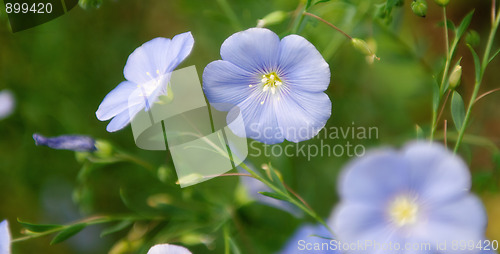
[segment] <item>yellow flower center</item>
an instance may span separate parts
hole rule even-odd
[[[276,73],[277,72],[270,72],[272,73],[265,74],[261,76],[261,78],[260,82],[256,86],[262,89],[262,92],[267,93],[265,92],[270,92],[272,96],[273,95],[276,94],[277,90],[283,85],[282,81]],[[249,85],[249,87],[254,87],[254,85]],[[262,103],[260,104],[264,104],[264,100],[260,102]],[[279,97],[276,99],[279,100]]]
[[[413,224],[417,221],[417,217],[419,209],[418,204],[414,201],[416,200],[406,196],[402,196],[397,198],[390,204],[389,209],[389,214],[391,219],[394,223],[400,227]]]

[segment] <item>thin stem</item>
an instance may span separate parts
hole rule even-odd
[[[481,70],[475,70],[480,71],[479,80],[476,80],[473,93],[470,99],[469,105],[468,105],[464,121],[462,126],[459,132],[456,144],[455,143],[454,153],[458,153],[457,152],[461,144],[468,124],[470,120],[471,113],[474,105],[476,101],[485,71],[489,62],[490,54],[491,50],[494,40],[500,21],[500,9],[499,9],[494,23],[491,28],[488,40],[485,51],[483,57],[481,68]]]
[[[238,17],[231,7],[227,1],[228,0],[217,0],[217,2],[224,12],[228,18],[231,23],[231,24],[235,30],[242,30],[242,26],[238,19]]]
[[[444,123],[444,143],[446,149],[447,147],[447,121],[445,118]]]
[[[437,117],[437,121],[439,121],[442,115],[448,99],[451,92],[451,91],[450,89],[447,93],[446,97],[445,98],[442,106],[438,116]]]
[[[333,230],[329,227],[323,219],[316,214],[313,210],[308,208],[304,205],[296,200],[290,197],[289,202],[290,202],[305,212],[321,224],[325,226],[332,234],[334,234]],[[246,164],[242,163],[240,166],[249,172],[252,176],[265,184],[277,193],[283,195],[288,196],[288,193],[285,193],[280,189],[271,183],[267,180],[263,178],[252,170]]]
[[[226,254],[230,254],[230,252],[229,233],[228,225],[226,225],[228,224],[224,225],[223,229],[224,233],[224,241],[225,249],[224,253]]]
[[[450,52],[448,26],[447,19],[446,6],[443,6],[444,31],[445,37],[446,58],[445,67],[444,66],[441,82],[439,85],[439,99],[437,103],[438,107],[435,108],[438,109],[441,102],[442,96],[444,91],[443,90],[445,86],[446,78],[448,75],[448,73],[451,61],[451,57],[452,53]],[[432,141],[437,128],[438,118],[438,113],[434,110],[433,109],[430,140]],[[453,48],[452,46],[452,51],[454,51],[456,46],[455,42]],[[457,41],[457,39],[454,40]]]
[[[498,88],[493,90],[492,90],[485,93],[476,98],[476,101],[475,99],[474,104],[478,102],[478,101],[486,96],[498,91],[500,91],[500,88]]]
[[[336,30],[345,36],[350,40],[354,39],[353,38],[342,30],[336,26],[322,18],[314,14],[308,12],[304,12],[303,15],[306,15],[314,18],[322,22]]]

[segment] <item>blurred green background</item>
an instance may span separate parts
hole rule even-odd
[[[3,9],[0,18],[0,90],[9,89],[14,93],[17,101],[15,112],[8,118],[0,121],[0,219],[9,219],[14,237],[19,237],[21,228],[16,222],[16,218],[31,222],[65,224],[94,214],[129,214],[131,209],[120,200],[120,189],[135,193],[164,193],[187,202],[203,192],[207,208],[205,215],[197,213],[193,223],[200,225],[221,214],[220,209],[233,206],[237,179],[228,177],[213,180],[182,190],[176,184],[175,172],[167,153],[141,150],[135,146],[130,127],[116,133],[106,133],[106,123],[96,120],[95,111],[105,95],[124,79],[122,71],[129,54],[144,42],[159,36],[170,38],[179,33],[191,31],[195,39],[194,50],[180,67],[195,65],[201,80],[204,66],[220,57],[219,50],[224,39],[237,31],[256,26],[258,19],[275,10],[292,12],[300,5],[300,0],[140,0],[105,1],[99,8],[84,9],[77,7],[67,14],[40,26],[13,34]],[[378,56],[382,59],[370,66],[342,35],[319,22],[308,18],[300,33],[315,45],[330,64],[332,76],[331,84],[327,92],[333,103],[333,112],[327,126],[344,127],[352,126],[377,127],[380,133],[377,140],[327,140],[327,142],[343,144],[348,141],[371,148],[381,145],[399,146],[415,138],[416,124],[428,131],[431,117],[432,77],[443,63],[444,45],[441,9],[430,0],[427,18],[416,17],[410,10],[410,1],[393,11],[393,20],[389,24],[375,17],[376,5],[385,1],[349,0],[332,0],[313,7],[311,12],[323,17],[353,36],[376,42]],[[119,148],[151,164],[155,173],[159,165],[165,165],[167,178],[160,182],[156,174],[132,163],[116,163],[102,166],[90,174],[85,191],[86,199],[83,207],[73,203],[73,190],[77,185],[77,174],[82,165],[75,160],[75,153],[34,146],[32,133],[54,136],[65,134],[83,134],[109,141]],[[323,217],[328,217],[337,200],[335,188],[336,176],[349,157],[317,157],[310,160],[301,156],[272,158],[261,157],[249,159],[256,166],[269,161],[283,174],[285,182],[303,197]],[[297,225],[310,218],[299,219],[277,209],[254,203],[234,207],[232,229],[238,244],[245,253],[270,253],[280,249]],[[470,165],[474,176],[473,190],[482,197],[490,218],[487,238],[500,240],[500,201],[498,172],[500,168],[497,149],[487,145],[465,144],[460,153]],[[67,242],[50,246],[50,236],[14,244],[14,253],[107,253],[117,241],[128,236],[126,231],[100,238],[101,226],[91,226]],[[489,95],[476,105],[469,134],[483,137],[488,144],[500,145],[500,93]],[[203,226],[190,228],[169,227],[169,222],[156,227],[160,233],[170,230],[182,233],[173,240],[189,247],[194,253],[223,253],[222,231]],[[448,10],[449,18],[457,23],[472,9],[476,10],[471,27],[481,35],[480,52],[485,43],[490,24],[491,1],[452,0]],[[467,100],[472,92],[474,70],[471,55],[461,42],[458,56],[463,56],[464,79],[458,90]],[[490,65],[481,88],[483,92],[498,88],[500,60],[496,59]],[[288,18],[282,23],[269,28],[283,36],[292,22]],[[154,232],[143,237],[145,247],[161,239],[152,237]],[[207,244],[199,244],[197,233],[213,237],[204,238]],[[447,109],[443,119],[448,119],[450,133],[454,129]],[[498,36],[494,49],[500,46]],[[311,139],[306,144],[319,142]]]

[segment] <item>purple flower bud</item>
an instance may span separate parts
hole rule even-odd
[[[96,149],[95,144],[95,140],[89,136],[77,135],[66,135],[55,137],[45,137],[36,133],[32,135],[36,145],[47,146],[54,149],[65,150],[69,150],[81,152],[95,151]]]

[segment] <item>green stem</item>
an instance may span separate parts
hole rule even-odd
[[[230,250],[229,233],[228,225],[226,225],[228,224],[224,225],[223,229],[224,237],[224,243],[225,249],[224,253],[226,254],[230,254]]]
[[[313,210],[308,208],[303,204],[298,201],[294,198],[290,197],[289,193],[285,193],[279,188],[274,185],[266,179],[265,179],[248,167],[246,164],[242,163],[240,166],[250,173],[253,177],[267,185],[269,187],[274,191],[279,194],[289,197],[289,202],[290,202],[299,208],[313,218],[318,222],[324,226],[333,234],[334,234],[334,232],[326,223],[323,219],[316,214]]]
[[[469,123],[472,110],[479,92],[484,74],[489,62],[491,50],[500,21],[500,9],[499,9],[494,23],[491,28],[488,40],[485,51],[483,57],[481,68],[481,70],[475,70],[480,72],[479,79],[475,82],[474,86],[474,90],[469,102],[463,124],[460,129],[457,140],[456,145],[455,143],[454,153],[458,153],[457,152],[463,140],[464,135],[468,124]]]
[[[439,98],[437,102],[438,105],[434,108],[432,116],[431,132],[430,139],[432,142],[437,128],[437,120],[439,107],[441,103],[442,96],[444,91],[443,90],[445,86],[446,77],[448,76],[448,71],[450,66],[451,60],[451,55],[449,43],[449,37],[447,19],[446,6],[443,6],[444,31],[445,37],[446,53],[446,57],[445,68],[444,66],[441,82],[439,85]],[[455,49],[456,45],[454,42],[454,46],[452,48],[453,52]]]

